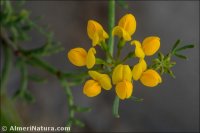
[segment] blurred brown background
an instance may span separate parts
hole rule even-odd
[[[77,114],[77,117],[86,122],[86,128],[81,128],[73,127],[71,131],[106,131],[143,132],[147,131],[152,132],[177,131],[181,132],[185,131],[190,132],[199,131],[199,1],[128,1],[129,9],[123,9],[117,3],[116,8],[116,23],[125,13],[132,13],[136,17],[137,25],[136,33],[131,38],[142,41],[146,36],[155,35],[161,37],[161,51],[165,53],[169,51],[173,44],[177,39],[181,39],[184,44],[195,43],[195,48],[191,50],[185,51],[184,55],[188,55],[189,60],[185,61],[173,57],[177,64],[173,69],[177,79],[173,79],[167,75],[163,75],[163,84],[153,88],[148,88],[143,86],[138,82],[134,84],[134,96],[144,98],[143,103],[137,103],[130,100],[120,101],[120,114],[121,118],[117,119],[112,116],[112,103],[114,99],[114,88],[111,92],[103,91],[99,96],[92,98],[86,97],[82,92],[82,86],[78,86],[72,90],[74,95],[75,101],[78,105],[91,106],[93,110],[89,113],[85,113]],[[39,22],[43,25],[49,25],[51,30],[54,31],[56,40],[60,41],[65,48],[65,51],[45,59],[62,70],[75,71],[79,68],[74,66],[66,59],[66,53],[72,48],[81,46],[87,49],[92,46],[87,34],[86,28],[88,19],[94,19],[101,23],[107,32],[107,24],[108,20],[107,9],[108,1],[26,1],[25,8],[31,11],[31,17],[43,16],[43,19]],[[48,78],[49,82],[45,84],[39,84],[32,82],[29,83],[29,89],[36,98],[36,103],[29,105],[24,103],[18,102],[17,107],[25,125],[52,126],[64,126],[68,115],[66,97],[63,90],[56,79],[44,72],[30,68],[31,73],[38,73],[43,76]],[[16,91],[20,79],[19,73],[13,70],[10,82],[8,88],[11,95]],[[37,34],[31,31],[32,40],[29,44],[22,44],[28,48],[33,48],[39,46],[44,40]],[[130,64],[137,63],[130,60]],[[126,51],[124,50],[124,56]]]

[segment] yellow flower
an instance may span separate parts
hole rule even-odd
[[[162,82],[162,80],[160,76],[155,70],[149,69],[147,71],[143,72],[143,73],[140,79],[141,83],[146,86],[151,87],[157,86],[158,84]]]
[[[141,83],[144,85],[149,87],[153,87],[157,85],[162,82],[162,80],[160,76],[155,70],[151,69],[146,70],[147,68],[147,67],[146,63],[144,59],[140,59],[139,63],[134,66],[132,71],[133,79],[136,80],[140,79]]]
[[[134,80],[138,80],[141,76],[144,70],[145,71],[147,69],[147,65],[144,59],[141,58],[138,64],[136,64],[133,68],[132,72],[133,78]]]
[[[117,83],[116,88],[116,92],[119,98],[123,100],[126,98],[128,98],[132,95],[133,87],[132,83],[128,81],[124,80],[126,81],[124,81]]]
[[[102,74],[95,71],[90,71],[88,72],[91,77],[95,80],[98,81],[102,88],[104,88],[106,90],[110,90],[112,87],[110,77],[106,74]]]
[[[131,43],[131,44],[136,46],[135,51],[135,56],[139,58],[144,58],[145,56],[145,54],[142,48],[142,46],[140,42],[136,40],[133,40]]]
[[[116,83],[120,82],[124,80],[128,80],[127,81],[131,82],[132,76],[131,70],[129,66],[128,65],[124,65],[120,64],[118,65],[114,68],[112,76],[112,80],[113,84],[118,84]]]
[[[160,47],[160,38],[155,36],[149,36],[151,37],[147,37],[143,40],[142,45],[142,47],[146,56],[150,56],[157,52],[157,51]]]
[[[95,48],[90,48],[87,55],[86,60],[86,65],[88,69],[92,68],[95,64],[96,59],[95,58],[96,51]]]
[[[136,57],[140,58],[144,58],[146,56],[144,55],[149,56],[150,56],[156,53],[160,47],[160,38],[155,36],[149,36],[151,37],[146,37],[143,41],[141,46],[141,43],[139,41],[135,40],[132,41],[131,44],[136,46],[135,51],[135,53]]]
[[[82,48],[75,48],[71,49],[68,53],[68,58],[71,63],[76,66],[80,66],[78,67],[84,66],[86,65],[88,69],[92,68],[95,64],[95,58],[96,50],[94,48],[90,48],[87,53],[86,50]]]
[[[100,94],[101,90],[101,85],[100,87],[99,83],[94,80],[89,80],[87,81],[86,82],[84,86],[83,91],[83,92],[86,96],[91,97],[98,96],[96,95]]]
[[[87,32],[89,37],[92,41],[92,45],[95,46],[98,44],[100,45],[100,43],[109,37],[107,33],[106,33],[101,25],[97,22],[93,20],[89,20],[87,26]]]
[[[118,24],[118,26],[114,27],[113,31],[112,32],[113,35],[117,35],[119,38],[123,38],[126,41],[130,41],[131,39],[131,37],[134,33],[136,29],[136,22],[135,17],[131,14],[127,14],[123,16],[120,20]]]
[[[98,95],[98,93],[99,95],[101,91],[101,87],[106,90],[110,90],[112,88],[111,81],[108,75],[106,74],[102,74],[95,71],[90,71],[88,72],[89,74],[93,79],[94,80],[90,80],[86,81],[86,82],[83,89],[83,93],[89,97],[93,97]]]
[[[86,61],[87,53],[85,49],[81,48],[75,48],[71,49],[68,53],[68,58],[71,63],[76,66],[85,66],[86,65]]]
[[[119,98],[123,100],[123,99],[128,98],[132,95],[133,87],[132,82],[131,84],[132,79],[132,75],[130,67],[128,65],[124,65],[120,64],[119,65],[115,67],[113,71],[112,78],[113,84],[117,85],[116,86],[115,90],[117,95],[118,95]]]

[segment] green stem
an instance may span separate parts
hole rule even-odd
[[[121,39],[120,39],[117,46],[117,60],[118,62],[121,54],[121,51],[125,44],[125,40]]]
[[[24,63],[20,65],[21,80],[20,86],[21,92],[21,94],[26,91],[28,84],[28,75],[27,66],[25,66],[26,64],[24,64]]]
[[[109,28],[108,26],[109,34],[109,39],[108,48],[109,52],[113,57],[114,45],[114,39],[112,35],[112,28],[114,27],[115,23],[115,0],[109,0],[109,5],[108,9],[109,13],[108,17],[109,23],[108,21]],[[116,96],[114,101],[113,108],[113,114],[115,117],[119,117],[118,112],[119,104],[119,100],[118,96]]]
[[[108,49],[111,55],[113,55],[114,45],[114,39],[112,35],[112,28],[114,27],[115,23],[115,0],[109,0],[109,1],[108,5],[109,3],[108,11],[108,26],[109,36]]]
[[[1,91],[2,95],[4,93],[6,93],[6,86],[9,76],[12,66],[12,62],[11,49],[8,49],[10,48],[6,45],[2,44],[3,49],[4,53],[4,63],[3,68],[1,74],[2,72],[0,79],[1,87]]]
[[[1,33],[0,33],[0,37],[2,40],[3,43],[5,43],[6,45],[9,45],[10,48],[13,50],[14,50],[14,51],[17,50],[18,47],[17,46],[15,43],[12,42],[9,37],[8,34],[6,33],[6,31],[3,26],[1,26],[1,30],[0,30]],[[8,47],[8,46],[7,46]]]
[[[135,56],[134,52],[131,52],[128,54],[127,55],[121,62],[122,63],[124,63],[127,59],[135,57]]]
[[[119,97],[117,95],[114,100],[113,107],[113,113],[114,117],[119,118],[120,117],[118,112],[119,106]]]
[[[71,126],[72,125],[72,121],[74,118],[74,114],[75,112],[73,108],[74,105],[73,96],[69,86],[66,80],[64,79],[66,78],[62,78],[61,76],[60,81],[65,91],[67,98],[68,107],[69,113],[69,121],[67,122],[67,126]]]
[[[37,66],[52,74],[55,75],[57,75],[59,72],[56,68],[52,66],[48,63],[38,58],[34,57],[32,57],[30,62],[28,59],[27,61],[29,64]]]

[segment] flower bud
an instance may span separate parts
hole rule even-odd
[[[117,83],[116,88],[116,92],[119,98],[123,100],[126,98],[129,98],[132,94],[133,90],[133,86],[131,82],[125,80],[121,82],[119,82]]]
[[[71,49],[68,53],[68,58],[71,63],[76,66],[85,66],[86,65],[86,61],[87,53],[85,50],[86,49],[80,48],[73,48],[75,49]]]
[[[104,30],[102,26],[97,22],[93,20],[89,20],[88,23],[87,28],[87,32],[89,37],[92,41],[92,45],[95,46],[98,44],[99,44],[103,41],[109,37],[108,35]]]
[[[101,90],[101,88],[98,82],[94,80],[90,80],[86,81],[86,82],[83,88],[83,92],[86,96],[91,97],[98,96],[96,95],[100,94]]]
[[[139,58],[144,58],[145,56],[145,54],[143,50],[140,42],[136,40],[133,40],[131,43],[131,45],[135,45],[135,56]]]
[[[160,47],[160,38],[155,36],[149,36],[151,37],[147,37],[143,40],[142,44],[142,48],[146,56],[150,56],[156,53]]]
[[[147,71],[143,72],[141,77],[140,80],[143,85],[150,87],[154,87],[158,85],[158,84],[162,82],[162,80],[160,76],[156,71],[152,69],[148,69]]]
[[[117,35],[119,38],[123,38],[126,41],[130,41],[131,39],[131,37],[134,33],[136,29],[136,22],[135,17],[131,14],[127,14],[123,16],[120,20],[118,24],[118,26],[114,27],[113,31],[112,32],[113,35]]]
[[[113,71],[112,78],[113,84],[118,84],[116,83],[120,82],[124,80],[128,80],[127,81],[131,82],[132,77],[132,73],[130,67],[128,65],[124,65],[120,64],[116,66]]]

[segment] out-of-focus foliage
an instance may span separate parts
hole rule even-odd
[[[69,113],[67,123],[66,123],[69,127],[73,124],[80,126],[84,125],[81,121],[75,118],[75,112],[85,112],[90,111],[90,108],[86,108],[75,105],[73,98],[73,95],[71,91],[71,87],[79,84],[88,76],[83,72],[76,72],[80,74],[79,75],[72,73],[65,72],[58,69],[41,58],[44,56],[51,56],[55,54],[64,50],[64,49],[60,43],[54,40],[53,32],[49,31],[47,27],[41,26],[37,24],[38,18],[35,18],[33,21],[30,17],[30,12],[23,8],[23,1],[15,1],[16,6],[12,6],[12,2],[8,0],[2,0],[1,3],[1,12],[0,16],[1,32],[0,36],[1,42],[1,47],[3,51],[3,66],[0,79],[1,83],[1,125],[18,125],[22,124],[20,120],[16,110],[14,106],[16,99],[20,99],[29,103],[31,103],[36,100],[32,94],[28,89],[28,84],[30,80],[40,83],[48,81],[44,77],[40,77],[40,75],[30,75],[29,73],[28,66],[32,66],[36,68],[39,68],[57,77],[60,82],[61,86],[65,90],[66,94]],[[20,80],[20,84],[18,87],[18,89],[12,97],[12,98],[8,97],[6,89],[12,67],[18,68],[21,77]],[[31,49],[25,49],[22,45],[22,43],[28,45],[29,41],[31,41],[30,31],[35,31],[39,33],[45,40],[44,44],[40,44],[40,47]]]

